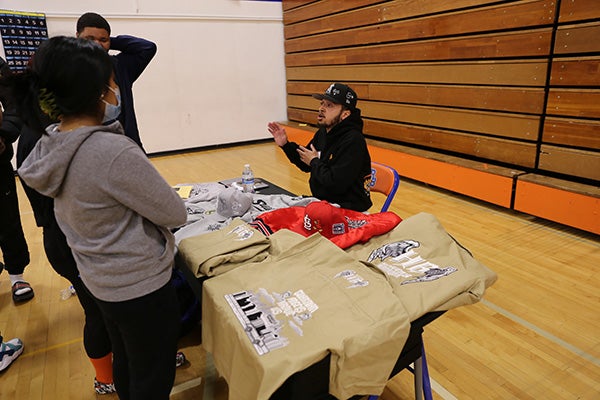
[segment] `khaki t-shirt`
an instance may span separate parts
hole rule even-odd
[[[239,218],[234,218],[230,224],[216,231],[184,239],[179,243],[178,250],[181,257],[196,277],[219,275],[246,263],[263,261],[268,255],[268,249],[270,245],[269,239]]]
[[[328,240],[317,234],[303,240],[277,255],[260,263],[241,266],[225,274],[209,279],[204,283],[203,298],[203,347],[213,354],[216,367],[228,382],[230,400],[266,400],[291,375],[308,367],[331,353],[330,376],[330,393],[343,400],[357,394],[380,394],[383,389],[407,338],[410,325],[408,315],[383,274],[355,260]],[[271,241],[278,241],[278,233],[271,236]]]
[[[435,216],[427,213],[419,213],[404,220],[389,233],[372,238],[368,243],[355,245],[346,250],[353,257],[375,267],[385,274],[395,293],[405,306],[412,321],[431,311],[440,311],[478,302],[482,297],[486,289],[496,281],[497,275],[477,260],[447,233]]]

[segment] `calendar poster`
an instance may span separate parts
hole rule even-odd
[[[6,10],[0,9],[0,36],[2,40],[6,61],[13,72],[17,72],[25,69],[29,60],[36,50],[42,41],[48,38],[45,13],[25,12]]]

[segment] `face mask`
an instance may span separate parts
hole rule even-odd
[[[105,104],[105,108],[104,115],[102,123],[105,124],[117,120],[121,112],[121,99],[119,87],[115,89],[109,86],[108,85],[108,89],[112,91],[116,97],[117,103],[116,105],[111,104],[104,100],[102,100]]]

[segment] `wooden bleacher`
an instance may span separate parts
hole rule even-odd
[[[349,2],[329,0],[284,0],[282,4],[284,25],[288,118],[295,123],[314,124],[318,103],[309,95],[323,92],[331,82],[344,82],[356,90],[373,160],[393,165],[403,176],[499,205],[600,234],[600,43],[600,1],[588,0],[555,2],[551,0],[518,0],[509,2],[460,0],[449,2],[410,2],[399,0],[360,0]],[[292,124],[289,130],[300,138],[307,138],[302,130]]]
[[[395,168],[401,176],[438,187],[501,206],[512,209],[594,233],[600,234],[600,190],[597,186],[582,184],[530,173],[523,171],[465,159],[399,145],[368,139],[369,150],[373,161],[384,163]],[[289,139],[305,145],[312,137],[316,128],[289,121],[285,123]]]

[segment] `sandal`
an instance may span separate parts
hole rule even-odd
[[[186,357],[183,352],[177,352],[176,355],[176,368],[178,368],[184,364],[186,363]]]
[[[18,281],[13,284],[12,289],[12,297],[14,302],[26,301],[34,297],[34,292],[29,283],[24,281]]]

